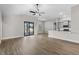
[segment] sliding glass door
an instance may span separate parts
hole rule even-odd
[[[24,21],[24,36],[27,36],[34,35],[34,22],[30,22]]]

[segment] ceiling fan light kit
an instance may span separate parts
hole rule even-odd
[[[39,5],[41,4],[36,4],[34,5],[35,9],[35,10],[28,11],[33,14],[31,15],[35,15],[42,16],[40,15],[45,13],[44,12],[40,12],[39,9]]]

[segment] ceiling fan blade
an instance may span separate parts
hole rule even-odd
[[[33,13],[33,15],[36,15],[36,13]]]
[[[28,12],[35,13],[37,12],[31,11]]]

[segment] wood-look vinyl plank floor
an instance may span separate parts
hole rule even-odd
[[[0,55],[79,55],[79,44],[74,43],[65,41],[63,40],[52,38],[48,38],[48,35],[46,34],[39,34],[41,35],[34,36],[30,36],[22,38],[18,38],[12,39],[2,40],[2,43],[0,45]]]

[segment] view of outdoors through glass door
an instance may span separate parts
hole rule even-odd
[[[34,22],[30,22],[24,21],[24,36],[27,36],[34,35]]]

